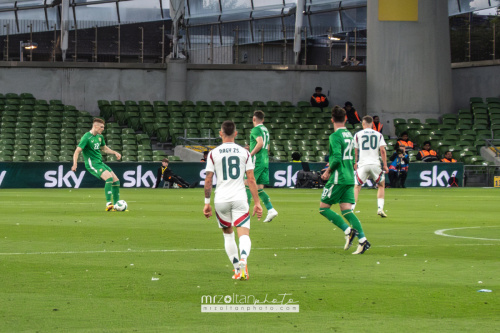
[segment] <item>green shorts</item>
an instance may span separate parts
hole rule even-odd
[[[112,169],[108,166],[101,162],[93,161],[89,163],[85,163],[85,166],[89,173],[96,177],[102,180],[101,176],[103,172],[107,171],[112,172]]]
[[[268,185],[269,183],[269,169],[266,165],[265,167],[259,166],[255,166],[254,173],[255,178],[256,180],[256,184],[259,185]]]
[[[323,191],[321,198],[321,202],[331,205],[341,203],[348,203],[355,204],[354,189],[354,185],[334,184],[326,184]]]

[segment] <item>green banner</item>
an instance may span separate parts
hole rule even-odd
[[[84,163],[79,163],[76,172],[71,171],[72,163],[0,163],[0,188],[82,188],[103,187],[103,182],[90,174],[85,168]],[[463,187],[463,178],[464,168],[462,163],[411,163],[409,169],[409,173],[406,182],[406,187],[443,187],[448,186],[448,179],[453,176],[457,178],[458,185]],[[121,186],[126,188],[151,187],[155,184],[157,173],[160,163],[108,163],[120,180]],[[297,174],[302,168],[302,163],[270,163],[269,171],[270,179],[270,186],[277,187],[290,187],[295,186]],[[203,186],[205,177],[205,163],[172,163],[168,166],[176,174],[180,176],[190,183],[198,181]],[[321,170],[326,163],[310,163],[310,170]]]

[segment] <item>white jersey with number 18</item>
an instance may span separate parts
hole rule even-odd
[[[234,143],[224,143],[209,152],[207,160],[206,172],[214,172],[217,178],[217,183],[215,193],[214,203],[228,202],[241,200],[246,201],[247,197],[244,182],[245,171],[255,169],[249,151]]]
[[[364,129],[354,134],[354,147],[358,149],[359,158],[358,163],[358,167],[361,167],[365,165],[380,165],[380,146],[386,146],[386,143],[381,133],[372,129]]]

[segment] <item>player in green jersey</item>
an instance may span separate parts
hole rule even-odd
[[[270,138],[268,130],[263,124],[265,115],[263,111],[259,110],[254,111],[253,122],[254,127],[251,132],[250,137],[250,152],[255,166],[254,173],[258,189],[258,194],[268,211],[266,218],[263,222],[269,222],[277,216],[278,212],[273,207],[270,198],[264,190],[264,185],[269,185],[269,154],[268,156],[270,142]],[[252,197],[249,189],[247,183],[245,183],[249,206]]]
[[[104,153],[115,155],[117,159],[121,159],[121,154],[107,147],[102,133],[105,127],[104,119],[94,118],[92,128],[89,132],[85,133],[81,139],[79,144],[74,153],[73,160],[73,165],[71,170],[75,172],[77,168],[77,163],[80,152],[84,153],[83,154],[86,169],[97,178],[105,180],[106,211],[110,211],[114,209],[114,205],[119,199],[120,181],[111,168],[102,162],[101,149]],[[113,195],[113,202],[110,200]]]
[[[332,121],[334,125],[334,131],[329,138],[329,166],[321,177],[327,182],[322,193],[319,212],[335,225],[344,231],[346,240],[344,249],[347,250],[352,244],[353,239],[357,236],[359,240],[359,244],[357,250],[352,254],[361,254],[370,248],[370,244],[367,240],[362,229],[361,223],[352,210],[352,206],[355,202],[354,193],[354,183],[353,150],[354,142],[351,133],[345,128],[346,116],[345,110],[336,105],[332,110]],[[342,218],[342,217],[330,209],[331,205],[339,203],[342,215],[350,223],[350,227]]]

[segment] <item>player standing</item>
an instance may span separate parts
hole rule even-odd
[[[322,179],[327,181],[321,199],[319,212],[330,221],[343,230],[345,234],[346,242],[344,248],[346,251],[352,244],[353,239],[357,236],[359,239],[359,244],[357,250],[352,254],[361,254],[370,248],[371,244],[367,241],[362,228],[361,223],[352,210],[352,205],[355,201],[354,196],[353,144],[353,138],[350,132],[346,129],[345,124],[346,121],[345,110],[336,105],[332,110],[332,121],[334,125],[334,131],[329,138],[329,166],[323,174]],[[351,227],[336,213],[330,209],[331,205],[339,203],[342,215],[351,225]]]
[[[77,169],[77,163],[80,152],[84,153],[83,154],[86,170],[94,176],[105,181],[106,212],[114,209],[114,205],[119,199],[120,181],[111,168],[102,162],[101,150],[107,154],[114,154],[118,160],[121,158],[121,154],[107,147],[102,133],[105,127],[105,121],[99,118],[94,118],[92,129],[83,135],[78,146],[74,152],[73,161],[73,165],[71,169],[74,173]],[[113,196],[113,202],[110,200]]]
[[[249,278],[248,273],[247,260],[251,247],[251,241],[249,236],[250,222],[249,207],[245,190],[244,174],[246,174],[249,188],[255,202],[252,217],[256,214],[259,219],[262,215],[262,209],[259,199],[253,170],[254,166],[249,151],[234,143],[234,139],[237,133],[234,122],[229,120],[223,122],[220,133],[223,143],[208,154],[205,183],[205,205],[202,213],[208,218],[213,215],[210,203],[213,177],[215,172],[217,179],[214,202],[216,216],[223,233],[226,253],[234,267],[233,279],[245,280]],[[233,225],[237,229],[239,240],[239,256],[233,229]]]
[[[386,144],[383,135],[379,132],[372,129],[373,119],[371,116],[364,116],[362,122],[363,130],[358,132],[354,136],[355,162],[354,166],[356,171],[355,200],[356,202],[353,206],[353,211],[358,200],[359,193],[363,184],[369,179],[373,180],[378,186],[377,198],[378,210],[377,214],[383,218],[388,217],[384,211],[385,177],[384,173],[388,173],[387,161]],[[381,168],[380,159],[382,157],[383,168]]]
[[[265,115],[263,111],[258,110],[254,111],[253,122],[254,127],[251,131],[250,138],[250,151],[255,167],[254,173],[258,189],[258,195],[268,211],[267,215],[263,222],[270,222],[279,214],[273,207],[270,198],[264,190],[264,185],[269,185],[269,152],[270,138],[268,130],[263,124]],[[251,196],[248,186],[246,188],[248,203],[250,206]]]

